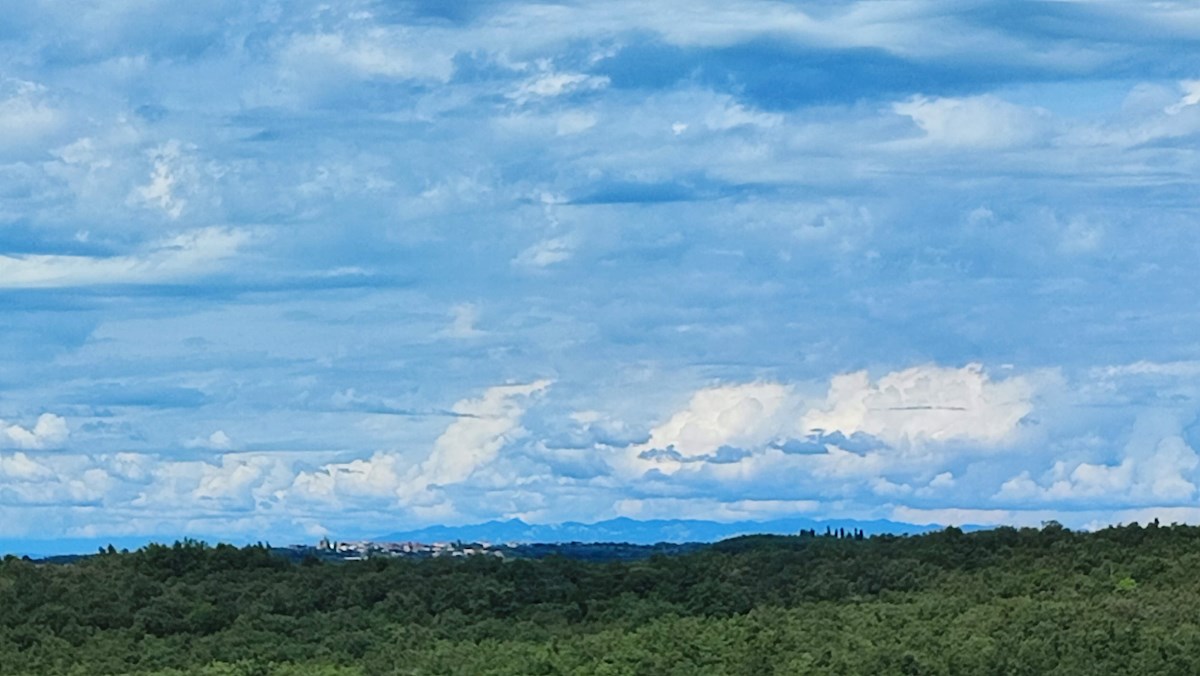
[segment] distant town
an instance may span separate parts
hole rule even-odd
[[[338,541],[325,537],[315,544],[293,544],[282,550],[275,550],[295,560],[342,561],[358,561],[375,558],[409,558],[414,559],[474,557],[485,556],[503,559],[538,559],[554,556],[586,560],[604,561],[645,559],[655,555],[668,555],[685,553],[707,546],[702,543],[661,543],[650,545],[622,543],[574,542],[560,543],[502,543],[451,541],[426,543],[413,541],[393,542],[381,542],[366,540]]]

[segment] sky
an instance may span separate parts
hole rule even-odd
[[[631,519],[883,518],[912,523],[1037,525],[1052,518],[1077,529],[1131,521],[1200,522],[1200,313],[1195,278],[1200,256],[1200,8],[1191,2],[986,0],[587,2],[380,0],[179,3],[151,0],[38,0],[5,7],[0,32],[0,539],[210,536],[310,540],[515,517],[537,523]]]

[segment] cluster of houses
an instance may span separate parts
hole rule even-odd
[[[378,557],[399,557],[428,558],[448,556],[457,557],[488,555],[504,558],[503,547],[484,543],[443,542],[433,543],[407,542],[374,542],[370,541],[338,542],[325,537],[314,548],[310,545],[292,545],[291,549],[301,552],[314,552],[320,555],[350,561]]]

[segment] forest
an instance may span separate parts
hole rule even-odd
[[[999,675],[1200,674],[1200,528],[1153,523],[1077,533],[1052,522],[1040,527],[963,532],[955,527],[920,536],[829,537],[809,532],[794,536],[753,536],[731,539],[691,552],[636,561],[593,562],[554,556],[536,560],[506,560],[489,556],[419,560],[378,559],[341,563],[286,560],[264,546],[237,547],[188,541],[121,552],[110,549],[62,566],[8,556],[0,564],[0,674],[94,674],[340,676],[387,674],[640,674]]]

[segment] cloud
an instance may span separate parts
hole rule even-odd
[[[678,470],[685,460],[710,456],[724,447],[757,448],[793,433],[800,403],[791,388],[780,383],[761,382],[739,385],[725,385],[706,388],[694,393],[687,405],[664,422],[654,427],[647,442],[629,447],[621,464],[625,469],[640,472],[652,467],[660,471],[671,472]]]
[[[938,474],[932,479],[930,481],[928,485],[931,488],[947,488],[955,486],[955,480],[954,475],[950,472],[943,472]]]
[[[206,437],[198,437],[185,443],[185,446],[189,448],[202,448],[218,450],[229,450],[232,446],[232,439],[222,430],[218,430]]]
[[[485,333],[476,327],[479,317],[478,307],[470,303],[464,303],[453,306],[450,313],[452,318],[451,324],[442,332],[445,336],[460,339],[477,337]]]
[[[338,29],[292,35],[278,55],[282,81],[285,87],[305,95],[319,95],[346,88],[350,79],[448,82],[454,74],[454,49],[437,30],[417,31],[405,26],[382,26],[366,21],[352,19]]]
[[[189,278],[215,270],[226,260],[235,256],[251,239],[249,231],[230,228],[211,227],[188,231],[153,243],[134,254],[105,257],[70,255],[0,255],[0,288],[44,288],[85,286],[107,284],[153,284]]]
[[[865,433],[891,444],[904,445],[928,442],[966,441],[990,446],[1005,441],[1016,431],[1023,417],[1032,411],[1033,385],[1019,375],[995,382],[977,363],[957,369],[932,365],[915,367],[887,374],[873,384],[865,371],[834,377],[824,402],[808,412],[803,418],[802,428],[807,431],[838,431],[846,434]]]
[[[247,511],[275,501],[292,482],[295,475],[292,462],[286,457],[267,454],[222,454],[214,462],[187,460],[174,460],[154,459],[148,469],[151,480],[136,488],[136,496],[128,499],[129,506],[150,512],[163,511],[186,515],[197,511],[220,510]]]
[[[601,90],[608,86],[610,82],[609,78],[581,73],[568,73],[550,71],[537,74],[520,83],[508,96],[519,104],[525,104],[531,101],[562,96],[571,93]]]
[[[515,266],[537,269],[545,268],[570,259],[573,254],[573,248],[565,238],[554,238],[538,242],[521,252],[512,262]]]
[[[765,113],[749,109],[744,104],[730,100],[722,107],[709,110],[704,121],[706,127],[711,130],[724,131],[745,126],[769,128],[779,125],[784,121],[783,115],[772,113]],[[686,130],[687,124],[677,132],[672,124],[672,131],[677,135]]]
[[[1049,131],[1049,114],[1043,110],[1015,105],[991,95],[955,98],[915,96],[905,101],[892,104],[892,109],[896,114],[910,118],[923,133],[918,142],[926,146],[968,149],[1000,149],[1030,144],[1044,137]]]
[[[69,429],[65,419],[57,415],[49,413],[41,414],[32,428],[26,428],[16,424],[6,426],[0,421],[0,447],[31,449],[53,448],[63,444],[69,436]]]
[[[1191,500],[1197,491],[1191,476],[1200,463],[1200,457],[1181,437],[1168,437],[1160,441],[1148,455],[1132,451],[1117,464],[1102,464],[1082,462],[1073,465],[1065,461],[1056,462],[1044,485],[1037,482],[1025,471],[1003,483],[995,498],[1012,502],[1056,502],[1067,501],[1117,504],[1131,502],[1168,504]]]
[[[1176,378],[1190,378],[1200,375],[1200,361],[1153,362],[1142,360],[1128,364],[1098,367],[1091,370],[1093,377],[1106,378],[1121,378],[1145,376],[1154,376]]]
[[[1177,102],[1167,107],[1164,112],[1170,115],[1177,115],[1190,106],[1200,105],[1200,80],[1184,80],[1179,83],[1180,87],[1183,91],[1183,97]]]
[[[552,384],[547,380],[540,380],[524,385],[506,385],[489,388],[480,399],[464,400],[456,403],[452,410],[462,416],[450,424],[434,443],[429,457],[417,467],[410,480],[411,485],[419,492],[433,486],[461,482],[467,478],[478,468],[495,459],[503,447],[526,432],[519,424],[524,413],[526,400],[545,391]]]
[[[918,498],[922,501],[952,499],[966,483],[954,468],[979,459],[1006,457],[994,452],[998,448],[1012,449],[1022,420],[1033,411],[1034,383],[1021,376],[993,381],[978,364],[957,368],[928,365],[888,373],[873,383],[865,372],[834,376],[825,397],[801,397],[811,386],[764,382],[710,387],[697,391],[686,406],[652,428],[648,440],[604,453],[618,475],[644,482],[642,490],[745,494],[760,496],[877,499]]]
[[[397,452],[377,451],[369,457],[324,465],[315,470],[301,472],[295,476],[290,494],[300,499],[335,504],[360,501],[377,501],[424,510],[452,510],[438,489],[465,481],[477,470],[495,461],[503,448],[527,433],[520,425],[529,399],[542,393],[551,385],[549,380],[539,380],[528,384],[495,386],[487,389],[479,399],[462,399],[451,408],[458,416],[435,440],[428,455],[423,461],[414,464]]]
[[[30,481],[37,482],[51,480],[55,477],[55,473],[51,469],[31,458],[27,454],[20,452],[10,454],[0,454],[0,474],[10,480]]]
[[[397,454],[379,451],[367,458],[327,464],[313,471],[300,472],[294,479],[289,493],[291,497],[334,505],[365,500],[383,499],[394,504],[406,468],[403,458]]]
[[[131,202],[159,208],[173,221],[179,218],[187,204],[187,200],[178,194],[182,183],[196,180],[195,171],[185,162],[183,145],[178,140],[172,140],[148,152],[153,164],[149,182],[136,188],[130,196]]]
[[[24,150],[39,149],[46,140],[55,136],[66,126],[67,116],[49,102],[46,88],[36,83],[8,78],[0,78],[0,157]]]

